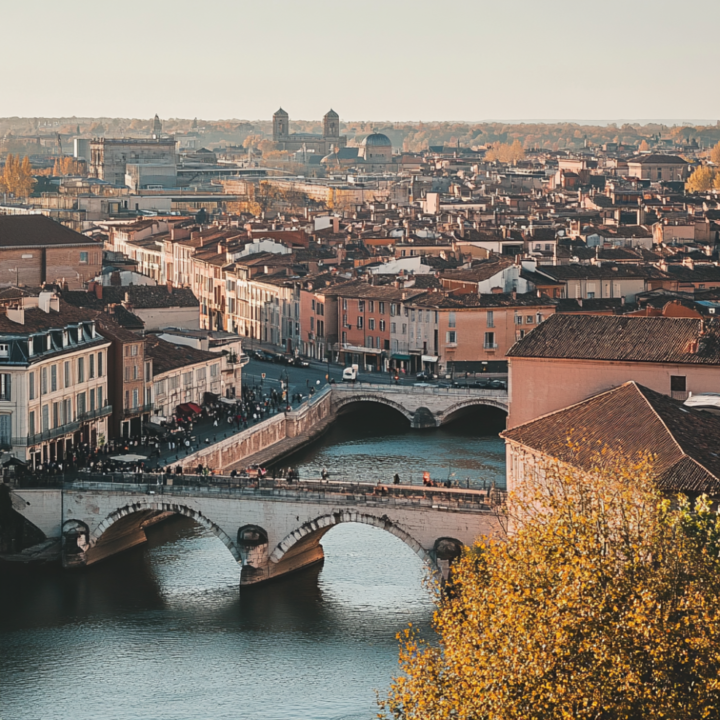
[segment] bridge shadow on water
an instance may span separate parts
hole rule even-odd
[[[359,402],[344,407],[342,413],[323,436],[278,463],[276,468],[298,467],[302,477],[319,477],[324,466],[333,478],[390,483],[395,473],[399,474],[402,482],[419,484],[425,471],[430,472],[433,479],[458,481],[465,486],[469,478],[471,488],[494,482],[499,487],[505,486],[505,459],[504,444],[498,433],[505,428],[506,416],[502,410],[487,406],[472,406],[456,411],[440,428],[414,429],[401,413],[385,405],[369,402]]]

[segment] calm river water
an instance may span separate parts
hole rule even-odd
[[[366,526],[344,525],[332,530],[323,541],[327,558],[323,566],[262,588],[238,591],[239,568],[219,540],[180,516],[149,530],[149,543],[80,573],[49,572],[42,575],[0,576],[0,719],[5,720],[65,720],[88,717],[98,720],[369,720],[376,714],[375,691],[384,692],[397,666],[396,633],[410,622],[428,630],[433,603],[423,586],[424,566],[414,553],[394,536]],[[504,466],[503,445],[496,435],[480,435],[489,429],[466,420],[450,429],[427,432],[407,431],[379,416],[358,416],[341,420],[325,438],[290,461],[308,475],[325,465],[332,474],[357,472],[365,479],[386,481],[395,472],[418,481],[424,469],[443,478],[455,472],[458,479],[501,481]]]

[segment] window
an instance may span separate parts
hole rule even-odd
[[[80,264],[88,264],[88,252],[80,252]]]
[[[68,423],[72,421],[72,404],[70,398],[63,400],[63,410],[64,410],[63,414],[64,422]]]
[[[310,330],[312,333],[315,329],[315,322],[314,324],[315,319],[312,315],[310,318]]]
[[[145,382],[150,382],[151,380],[151,363],[146,361],[145,366]]]
[[[515,324],[520,325],[524,324],[523,323],[523,317],[520,315],[515,315]]]
[[[133,365],[133,380],[137,380],[139,376],[139,369],[137,365]]]
[[[129,391],[125,390],[125,395],[124,408],[129,410],[130,406],[130,396]]]
[[[364,312],[365,310],[365,301],[363,300],[358,300],[358,311],[360,312]]]
[[[169,387],[171,391],[174,390],[178,389],[179,385],[179,375],[177,375],[169,378]]]
[[[362,329],[364,326],[364,319],[362,316],[358,316],[357,321],[357,327],[358,329]]]
[[[385,302],[379,302],[378,304],[379,314],[385,314]]]
[[[671,386],[671,392],[686,392],[686,376],[670,376]]]
[[[29,375],[29,399],[31,400],[35,399],[35,373],[33,370]]]
[[[536,316],[536,324],[539,324],[543,322],[543,317],[542,313],[537,313]]]
[[[407,332],[407,324],[403,323],[402,326],[402,333],[404,336]]]
[[[397,332],[396,329],[396,324],[395,322],[391,322],[391,333],[395,334]]]
[[[493,349],[497,347],[495,340],[495,336],[494,332],[486,332],[484,336],[484,349]]]
[[[58,402],[54,402],[52,406],[53,423],[53,427],[56,428],[60,426],[60,405]]]
[[[587,294],[587,299],[594,299],[595,297],[595,292],[593,292],[589,291]]]
[[[95,377],[95,356],[91,354],[89,357],[89,378],[92,379]]]
[[[348,304],[347,299],[343,299],[342,308],[346,312],[348,308]]]
[[[89,409],[90,411],[91,412],[95,410],[95,402],[96,398],[95,391],[91,389],[89,393],[89,397],[90,405]]]
[[[373,338],[372,336],[368,336],[366,337],[365,346],[368,348],[373,348],[374,346],[373,342]]]
[[[80,383],[84,382],[85,377],[84,364],[84,357],[79,357],[78,360],[78,382]]]
[[[132,404],[133,409],[137,408],[139,404],[139,392],[137,388],[133,390],[133,406]]]
[[[210,375],[211,373],[211,377],[216,377],[218,376],[218,372],[219,364],[213,364],[210,369],[211,370]]]
[[[57,365],[51,365],[51,392],[56,391],[58,386],[57,379]]]
[[[456,326],[456,313],[454,312],[450,312],[448,316],[448,327],[455,328]]]
[[[126,366],[125,369],[125,382],[129,382],[130,380],[130,366]]]
[[[486,315],[486,319],[487,327],[494,327],[494,311],[487,311]]]
[[[41,368],[41,395],[47,394],[48,390],[47,368]]]
[[[393,303],[393,304],[390,305],[390,313],[391,317],[393,317],[397,315],[397,305]]]
[[[525,335],[526,331],[524,330],[518,330],[516,333],[516,340],[521,340]]]
[[[374,301],[369,301],[368,304],[368,311],[372,313],[375,309],[374,305]]]
[[[36,431],[35,414],[34,410],[29,413],[28,423],[28,427],[29,435],[34,435]]]
[[[379,322],[379,328],[381,332],[384,332],[386,328],[386,321],[382,319]]]
[[[533,324],[533,316],[531,315],[527,315],[525,321],[526,319],[526,324]]]
[[[77,412],[78,418],[86,413],[86,395],[84,392],[77,395]]]
[[[0,374],[0,400],[10,401],[12,399],[11,386],[11,374],[7,374],[3,373],[5,374]]]
[[[183,384],[186,388],[192,384],[192,380],[193,374],[191,370],[190,372],[184,373],[183,374]]]
[[[368,323],[368,329],[371,330],[375,330],[375,319],[373,318],[369,318]]]
[[[42,431],[46,433],[49,429],[49,410],[48,405],[42,405]]]
[[[103,405],[103,391],[102,387],[98,387],[96,393],[97,391],[97,407],[102,409]]]
[[[0,344],[0,356],[5,357],[7,357],[9,353],[9,346],[6,344]]]
[[[314,312],[316,308],[316,304],[314,299],[312,299],[311,302],[311,308]]]
[[[71,383],[71,362],[67,360],[64,364],[64,387],[70,387]]]
[[[138,352],[138,346],[136,345],[132,345],[131,348],[131,356],[137,356]]]
[[[415,308],[411,310],[410,318],[411,322],[415,322],[416,314]],[[454,327],[454,323],[452,326]]]
[[[446,334],[446,342],[450,344],[454,344],[457,342],[457,338],[456,331],[448,331]]]
[[[341,341],[343,345],[346,345],[347,343],[347,332],[342,332],[342,339]]]

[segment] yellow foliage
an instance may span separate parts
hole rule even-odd
[[[388,698],[381,702],[382,717],[398,720],[610,720],[719,718],[720,712],[720,521],[703,497],[693,508],[686,499],[672,505],[655,489],[651,462],[602,453],[592,473],[577,471],[564,466],[547,464],[514,496],[510,505],[515,531],[504,541],[480,541],[455,562],[452,580],[438,596],[434,624],[440,643],[425,643],[411,627],[399,636],[402,675],[393,681]]]
[[[689,192],[705,192],[712,188],[715,177],[715,171],[711,168],[707,166],[700,166],[691,174],[686,183],[686,190]]]
[[[720,141],[710,150],[710,160],[716,165],[720,166]]]
[[[520,160],[525,158],[525,152],[521,142],[516,140],[511,144],[499,144],[490,148],[485,155],[485,159],[489,161],[498,161],[508,163],[515,161]]]
[[[77,176],[86,174],[86,165],[84,161],[76,159],[72,157],[63,157],[55,160],[52,174],[55,176]]]
[[[646,140],[643,139],[639,145],[639,149],[641,152],[645,152],[649,150],[649,145]]]
[[[35,182],[29,160],[27,156],[20,160],[19,156],[8,154],[6,160],[3,173],[0,179],[0,188],[4,192],[11,193],[19,197],[26,197],[30,195]]]

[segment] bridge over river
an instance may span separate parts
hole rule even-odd
[[[498,510],[504,498],[498,491],[466,490],[403,485],[377,486],[365,483],[306,481],[290,484],[284,481],[241,482],[228,477],[207,479],[178,476],[152,477],[149,484],[134,483],[138,476],[124,475],[125,482],[107,482],[107,476],[89,476],[87,481],[69,483],[57,488],[14,489],[13,507],[49,537],[62,538],[62,555],[64,567],[87,566],[145,541],[145,528],[170,513],[188,516],[220,538],[241,567],[241,585],[258,584],[323,561],[322,537],[336,525],[349,522],[366,524],[391,533],[411,547],[433,570],[447,576],[449,565],[465,545],[470,545],[480,536],[496,536],[501,530]]]

